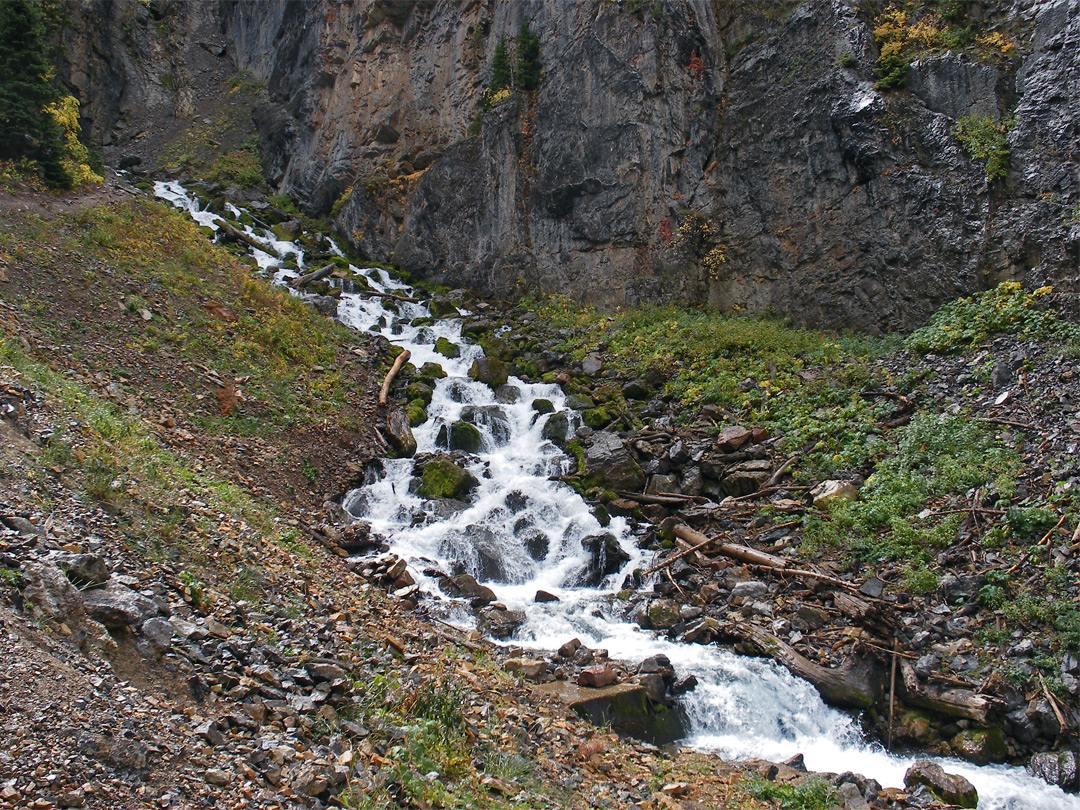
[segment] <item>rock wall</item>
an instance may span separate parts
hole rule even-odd
[[[874,331],[917,326],[942,302],[1010,277],[1078,292],[1080,259],[1080,4],[1075,0],[968,2],[966,10],[987,31],[1008,32],[1018,48],[994,60],[956,50],[916,59],[903,90],[876,91],[871,4],[843,0],[797,2],[550,0],[292,1],[152,2],[148,14],[171,20],[185,46],[172,49],[173,76],[191,75],[199,32],[217,31],[233,70],[249,72],[265,89],[253,115],[262,138],[264,168],[271,182],[311,212],[326,212],[339,200],[338,228],[356,251],[444,283],[512,297],[528,291],[560,292],[610,306],[673,300],[788,315],[803,324]],[[540,34],[545,77],[537,93],[513,95],[478,117],[497,40],[515,37],[523,21]],[[968,158],[953,133],[957,118],[974,113],[1017,122],[1009,131],[1010,167],[1008,177],[988,183],[984,167]],[[119,65],[111,63],[134,86],[152,83],[137,59]],[[88,81],[79,86],[92,108],[116,106]],[[116,15],[138,3],[101,3]],[[177,88],[175,115],[190,114]]]

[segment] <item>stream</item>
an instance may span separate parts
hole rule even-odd
[[[627,573],[648,563],[626,521],[616,517],[603,529],[584,500],[568,486],[550,478],[569,469],[571,460],[541,434],[546,420],[532,409],[534,399],[550,399],[557,412],[565,408],[565,396],[558,385],[526,383],[512,376],[498,397],[490,387],[467,378],[468,369],[483,350],[462,336],[462,319],[442,319],[429,326],[411,326],[413,320],[431,315],[423,303],[398,303],[394,313],[378,298],[343,291],[336,317],[356,330],[379,333],[411,352],[414,366],[438,362],[448,375],[436,383],[426,422],[413,430],[420,453],[441,451],[439,431],[465,415],[481,430],[483,445],[468,467],[480,483],[463,509],[451,509],[410,492],[413,459],[386,460],[379,480],[347,494],[342,506],[389,541],[391,552],[408,560],[414,578],[441,606],[445,620],[467,627],[475,621],[463,605],[442,595],[424,569],[465,570],[492,589],[507,608],[524,611],[528,619],[510,642],[516,646],[552,651],[575,636],[590,648],[608,650],[611,658],[635,663],[652,654],[667,655],[679,676],[695,674],[699,686],[681,698],[692,728],[680,745],[714,753],[729,761],[757,757],[779,762],[801,752],[810,771],[861,773],[887,786],[902,787],[905,770],[919,757],[889,754],[878,744],[867,741],[853,718],[824,704],[815,688],[768,660],[738,656],[715,645],[679,644],[638,628],[620,616],[614,599]],[[936,759],[947,772],[962,774],[976,786],[983,810],[1080,810],[1080,799],[1010,766],[977,766],[961,760]],[[589,557],[581,539],[603,532],[612,533],[630,557],[623,570],[594,588],[575,586]],[[219,231],[220,217],[206,210],[177,182],[157,182],[154,194],[189,213],[198,223]],[[303,248],[257,227],[244,230],[304,270]],[[410,294],[412,290],[382,269],[353,268],[377,291]],[[259,267],[278,283],[298,275],[268,252],[251,249]],[[440,336],[460,347],[460,357],[449,360],[433,350]],[[530,554],[539,537],[546,541],[547,553],[540,562]],[[533,603],[538,588],[557,595],[559,602]]]

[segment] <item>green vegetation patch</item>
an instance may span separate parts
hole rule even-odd
[[[850,550],[869,561],[888,559],[909,561],[909,576],[916,591],[928,590],[929,582],[920,582],[920,566],[929,561],[931,553],[946,547],[956,541],[960,526],[960,515],[934,513],[920,517],[925,504],[984,485],[1002,494],[1015,492],[1014,478],[1020,471],[1020,457],[1014,450],[999,443],[993,432],[980,423],[949,415],[917,414],[902,431],[894,454],[879,461],[860,492],[859,501],[837,503],[823,519],[809,518],[806,528],[807,540]]]
[[[778,810],[826,810],[836,804],[837,794],[829,784],[820,778],[810,778],[796,784],[772,782],[756,777],[747,780],[745,787],[751,797],[771,802]]]
[[[607,316],[561,297],[543,301],[525,300],[524,306],[538,309],[546,324],[573,332],[563,347],[579,358],[598,344],[606,342],[605,365],[626,377],[661,376],[667,380],[664,391],[687,405],[688,416],[707,403],[730,412],[732,419],[757,424],[782,437],[784,450],[802,450],[804,469],[819,473],[867,464],[879,450],[872,437],[879,431],[875,424],[890,410],[890,404],[863,394],[885,384],[884,374],[872,362],[898,346],[898,340],[834,335],[795,328],[774,319],[738,315],[722,316],[702,310],[661,307],[636,309]]]
[[[1007,133],[1015,124],[1015,119],[1009,118],[999,124],[988,117],[973,115],[959,119],[954,129],[954,133],[967,154],[974,160],[985,164],[988,179],[992,180],[1007,177],[1010,151],[1007,142]]]
[[[1058,340],[1080,345],[1080,326],[1062,319],[1052,311],[1043,307],[1042,303],[1054,291],[1049,287],[1043,287],[1027,293],[1018,282],[1004,282],[993,289],[951,302],[940,308],[927,326],[915,331],[907,340],[906,346],[915,352],[957,353],[974,347],[993,334],[1002,333],[1013,334],[1024,340]]]

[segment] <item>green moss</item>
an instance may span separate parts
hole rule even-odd
[[[447,358],[456,358],[460,356],[460,348],[445,337],[439,337],[436,341],[434,348],[435,352]]]
[[[417,427],[427,421],[428,415],[425,409],[425,403],[421,400],[417,399],[407,403],[406,412],[410,427]]]
[[[476,478],[446,457],[440,457],[425,464],[421,474],[422,482],[418,492],[422,497],[435,499],[450,498],[460,499],[466,496],[478,483]]]

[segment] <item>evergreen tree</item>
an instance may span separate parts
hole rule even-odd
[[[541,79],[540,42],[539,35],[530,29],[527,23],[522,22],[516,45],[517,69],[515,80],[516,88],[527,92],[538,89]]]
[[[49,184],[59,186],[70,186],[71,178],[60,163],[62,133],[53,116],[45,112],[45,107],[58,100],[60,94],[51,81],[52,67],[46,53],[46,31],[41,0],[0,0],[0,158],[30,158],[36,160]]]
[[[492,94],[500,90],[512,87],[512,77],[509,51],[504,38],[500,38],[495,49],[492,61],[492,76],[489,89]]]

